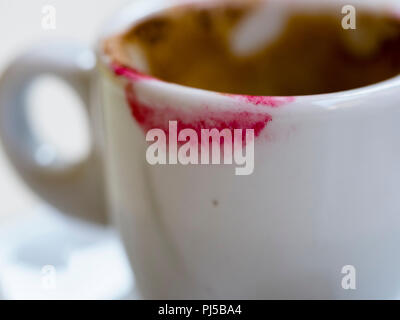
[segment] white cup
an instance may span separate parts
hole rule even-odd
[[[334,93],[286,98],[272,97],[262,98],[228,95],[176,85],[136,74],[132,77],[116,75],[99,48],[97,73],[80,63],[88,50],[66,43],[39,46],[15,61],[7,70],[0,84],[0,112],[1,136],[9,156],[21,175],[38,194],[61,210],[99,221],[105,221],[104,197],[106,193],[110,210],[120,231],[143,298],[253,298],[257,299],[316,298],[348,299],[359,298],[396,298],[400,289],[400,260],[396,253],[400,242],[400,77],[358,89]],[[175,114],[184,113],[207,121],[205,109],[221,118],[227,112],[271,117],[255,140],[254,174],[246,176],[236,176],[232,165],[149,165],[146,160],[146,143],[143,123],[134,118],[127,96],[129,90],[135,93],[135,102],[161,113],[167,105]],[[46,166],[38,165],[34,155],[41,144],[32,140],[20,96],[32,79],[42,72],[51,72],[67,80],[88,103],[90,77],[100,82],[95,97],[102,97],[102,103],[94,103],[93,113],[101,113],[102,125],[93,131],[106,142],[103,149],[100,142],[94,145],[92,154],[83,162],[70,164],[59,159]],[[102,38],[137,20],[183,1],[159,1],[134,3],[114,19],[102,34]],[[360,5],[381,5],[382,1],[363,1]],[[102,163],[105,169],[106,186],[103,194]],[[191,0],[186,2],[199,4],[205,1]],[[300,1],[317,5],[315,1]],[[328,3],[341,4],[339,0]]]

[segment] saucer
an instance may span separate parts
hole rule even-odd
[[[134,280],[121,243],[115,231],[110,227],[101,227],[66,217],[46,206],[36,207],[34,214],[29,214],[27,218],[0,226],[0,286],[2,290],[0,296],[4,299],[68,299],[134,299],[138,298],[134,288]]]

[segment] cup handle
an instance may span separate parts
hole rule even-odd
[[[94,119],[91,119],[92,146],[88,157],[77,163],[69,163],[56,154],[47,162],[40,161],[40,155],[47,152],[42,141],[38,141],[28,123],[25,96],[28,87],[35,78],[43,74],[51,74],[64,80],[75,90],[85,104],[87,113],[89,113],[90,79],[95,66],[95,55],[85,47],[73,43],[63,42],[50,42],[33,48],[15,60],[7,69],[0,80],[0,137],[3,143],[6,153],[19,174],[27,184],[31,188],[44,200],[62,212],[76,216],[92,222],[103,223],[107,222],[102,166],[99,148],[94,138]]]

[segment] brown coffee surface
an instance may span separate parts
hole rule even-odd
[[[105,51],[113,60],[131,67],[137,67],[133,53],[134,48],[139,48],[149,74],[163,80],[192,87],[228,93],[255,95],[278,95],[282,96],[327,93],[357,88],[385,80],[400,74],[400,20],[385,14],[357,11],[357,30],[345,30],[342,26],[343,15],[334,11],[293,12],[278,37],[258,51],[242,56],[232,53],[230,38],[237,25],[251,8],[244,7],[192,8],[183,8],[152,17],[136,25],[122,34],[106,40]]]

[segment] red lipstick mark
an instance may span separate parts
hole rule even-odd
[[[291,102],[295,101],[295,97],[275,96],[255,96],[251,95],[231,94],[224,94],[222,95],[228,96],[234,99],[248,103],[258,106],[260,105],[263,106],[275,107],[279,107]]]
[[[254,113],[245,111],[239,112],[226,111],[222,112],[211,111],[207,107],[200,111],[191,112],[179,110],[169,107],[152,107],[138,101],[132,84],[128,84],[125,90],[127,99],[133,116],[142,129],[146,133],[152,129],[162,129],[168,136],[169,130],[169,121],[177,121],[177,130],[178,134],[185,129],[191,129],[195,131],[200,139],[202,129],[216,129],[220,132],[224,129],[228,129],[233,133],[233,129],[254,129],[254,137],[258,137],[262,131],[272,119],[271,116],[265,113]],[[245,135],[243,132],[243,137],[245,140]]]
[[[131,80],[136,81],[142,80],[145,79],[154,79],[154,78],[150,76],[140,72],[132,68],[127,67],[116,63],[111,63],[111,67],[116,75],[118,76],[122,76]]]
[[[281,97],[265,96],[261,96],[239,95],[233,95],[233,97],[243,100],[246,102],[256,105],[260,105],[274,107],[279,107],[286,104],[294,101],[296,99],[293,97]]]
[[[169,132],[169,121],[177,121],[177,130],[178,134],[185,129],[193,129],[201,138],[201,129],[216,129],[219,131],[226,129],[231,130],[233,137],[233,130],[238,129],[254,129],[254,137],[258,137],[270,121],[272,121],[272,117],[264,112],[232,111],[213,111],[206,107],[198,111],[188,111],[178,110],[170,106],[158,107],[150,106],[142,103],[137,99],[132,81],[126,85],[125,92],[127,100],[131,110],[132,115],[145,133],[152,129],[162,129],[168,136]],[[273,97],[225,94],[228,96],[256,105],[260,105],[274,107],[278,107],[295,100],[294,97]],[[128,67],[113,63],[112,68],[116,75],[124,77],[135,82],[143,80],[156,79],[138,71]],[[245,133],[242,138],[245,139]]]

